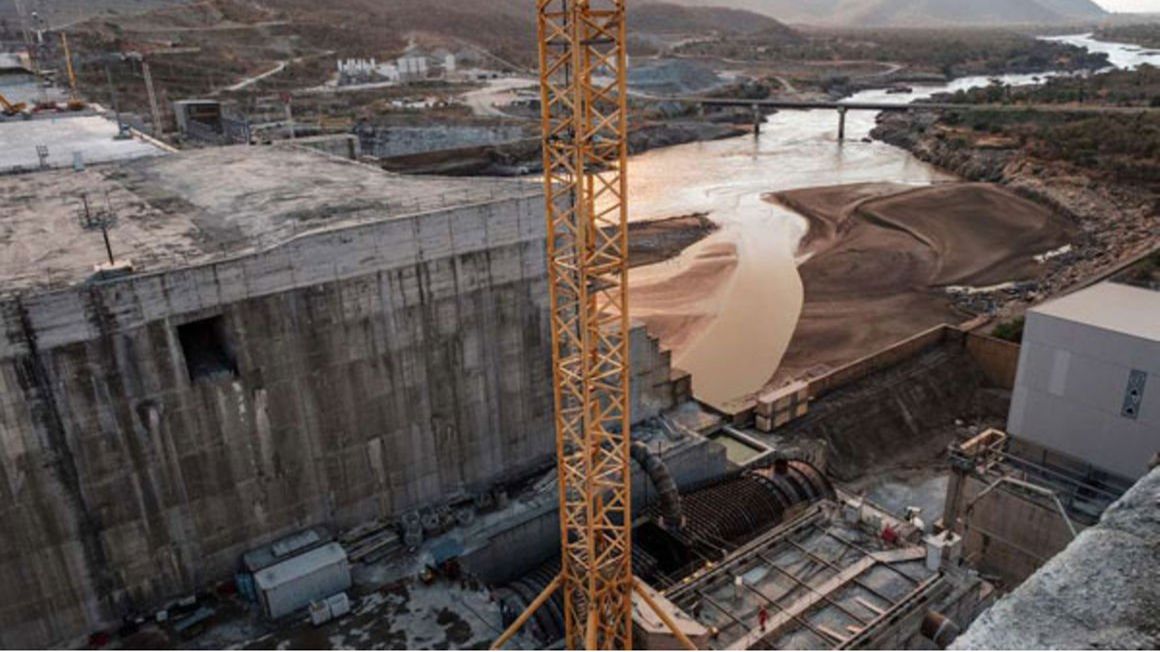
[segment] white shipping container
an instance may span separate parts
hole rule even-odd
[[[345,591],[352,585],[347,554],[340,544],[333,542],[255,573],[255,582],[262,607],[269,618],[278,619],[308,605],[313,602]]]
[[[327,601],[315,601],[310,604],[309,608],[310,618],[313,626],[317,627],[331,620],[332,616],[330,607]]]
[[[332,618],[339,618],[349,613],[351,609],[350,601],[346,593],[342,592],[327,598],[326,601],[330,610]]]

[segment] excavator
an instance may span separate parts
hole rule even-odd
[[[16,103],[11,102],[0,93],[0,113],[6,116],[26,115],[27,104],[22,102]]]
[[[62,32],[61,37],[67,68],[69,84],[69,99],[67,103],[67,109],[71,111],[83,110],[88,105],[80,99],[77,90],[77,79],[66,34]],[[0,114],[11,117],[20,115],[27,118],[31,113],[29,106],[23,102],[13,103],[0,93]],[[56,108],[55,104],[46,103],[38,106],[34,110],[47,109],[51,110]],[[40,74],[37,72],[38,84],[40,80]]]

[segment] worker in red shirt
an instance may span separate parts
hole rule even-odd
[[[758,615],[758,619],[760,628],[763,633],[765,632],[769,616],[769,614],[766,606],[762,605],[759,610]]]

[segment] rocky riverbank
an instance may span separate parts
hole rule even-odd
[[[1140,182],[1117,170],[1127,161],[1107,162],[1108,170],[1078,164],[1045,155],[1049,150],[1039,146],[1035,134],[1043,133],[1032,128],[994,128],[981,119],[946,117],[927,112],[883,115],[871,136],[909,151],[917,157],[972,181],[995,182],[1026,198],[1053,209],[1071,223],[1069,245],[1043,257],[1044,273],[1035,281],[958,296],[958,306],[974,312],[1005,316],[1017,312],[1023,304],[1033,303],[1108,272],[1124,262],[1160,245],[1160,201],[1153,184]],[[1108,128],[1104,131],[1109,139],[1117,137]]]

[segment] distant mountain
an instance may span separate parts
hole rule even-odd
[[[731,32],[745,34],[763,32],[782,32],[788,35],[794,32],[780,22],[767,15],[745,10],[728,8],[680,6],[665,2],[633,5],[628,10],[630,29],[644,32],[659,33],[702,33],[706,31]]]
[[[58,0],[46,1],[26,0],[22,3],[25,13],[25,19],[31,21],[31,14],[34,10],[48,27],[67,25],[103,14],[114,13],[121,15],[129,15],[190,2],[193,0]],[[15,30],[21,26],[15,0],[0,0],[0,20],[7,22],[10,29]]]
[[[682,5],[706,7],[731,7],[763,13],[784,22],[839,26],[956,26],[1018,24],[1058,24],[1101,19],[1109,14],[1091,0],[788,0],[670,0]]]

